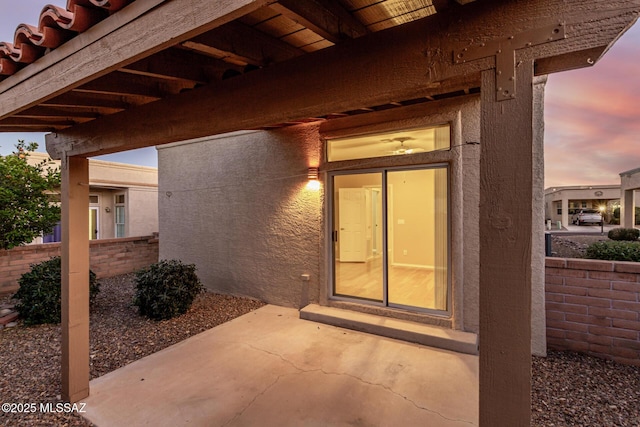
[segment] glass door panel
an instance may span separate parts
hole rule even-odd
[[[447,311],[449,307],[448,169],[444,166],[419,169],[389,170],[383,169],[378,172],[333,175],[333,262],[334,282],[333,295],[375,301],[387,306],[406,307],[429,310]]]
[[[447,310],[448,275],[447,270],[448,259],[447,196],[447,173],[445,168],[432,169],[392,171],[387,172],[387,216],[388,304],[393,305],[408,306],[438,310]]]
[[[382,210],[382,172],[342,175],[334,176],[333,185],[334,263],[334,295],[358,298],[381,302],[384,300],[382,234],[383,225]]]

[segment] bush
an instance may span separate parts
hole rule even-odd
[[[13,297],[19,300],[15,307],[26,325],[32,325],[49,323],[56,324],[61,322],[61,284],[62,278],[60,257],[54,257],[49,260],[36,264],[31,265],[31,270],[20,277],[19,282],[20,288]],[[99,286],[95,273],[89,271],[89,287],[90,303],[93,303],[99,291]]]
[[[586,251],[586,258],[602,260],[640,262],[640,242],[616,241],[603,241],[591,244]]]
[[[640,236],[640,230],[633,228],[614,228],[608,232],[609,239],[617,241],[636,241]]]
[[[139,309],[139,313],[152,319],[159,320],[169,319],[185,313],[189,309],[195,298],[204,289],[195,273],[196,267],[192,264],[186,265],[177,260],[164,260],[136,273],[136,291],[134,303]]]

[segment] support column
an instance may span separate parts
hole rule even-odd
[[[62,180],[62,368],[62,397],[65,401],[76,402],[89,395],[89,222],[88,214],[89,204],[89,175],[88,160],[84,158],[63,156],[61,176]]]
[[[534,139],[532,164],[533,172],[533,198],[532,221],[532,299],[531,306],[532,324],[532,354],[539,356],[546,356],[546,318],[545,295],[545,213],[544,190],[544,95],[547,76],[534,78],[533,95],[534,114],[533,121],[533,131]]]
[[[516,68],[516,97],[505,101],[496,101],[496,70],[482,71],[481,110],[480,209],[480,404],[480,427],[511,426],[530,426],[531,352],[531,319],[533,170],[533,61],[523,61]]]
[[[628,228],[633,228],[635,220],[635,190],[623,190],[622,193],[620,215],[620,223],[621,227]]]
[[[562,196],[561,205],[561,211],[562,209],[561,219],[562,227],[566,228],[569,224],[570,226],[569,204],[568,196],[564,195]]]

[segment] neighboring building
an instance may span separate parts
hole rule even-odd
[[[620,203],[620,185],[594,185],[592,186],[563,186],[548,188],[545,191],[545,220],[551,220],[554,228],[559,221],[561,226],[565,227],[572,222],[572,216],[582,209],[599,209],[604,208],[605,216],[605,221],[610,221],[613,216],[614,209],[618,207]]]
[[[89,233],[90,239],[100,239],[141,236],[146,236],[158,231],[158,172],[156,168],[90,159],[89,188]],[[52,233],[36,240],[34,243],[60,242],[60,231],[58,225]],[[38,163],[49,158],[47,153],[31,152],[28,158],[29,163]],[[60,161],[55,161],[56,166],[60,167]]]
[[[640,190],[640,168],[635,169],[620,173],[621,180],[620,197],[621,212],[620,213],[620,223],[623,227],[630,228],[640,225],[640,216],[638,213],[637,197]]]

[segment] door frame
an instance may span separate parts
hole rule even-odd
[[[451,201],[452,197],[451,190],[451,165],[445,161],[440,163],[418,164],[403,166],[386,166],[382,165],[374,168],[362,169],[343,169],[331,171],[327,171],[326,191],[327,209],[326,233],[328,242],[327,249],[328,260],[327,267],[327,282],[326,287],[328,300],[349,302],[370,305],[392,310],[397,309],[406,310],[417,313],[422,313],[445,317],[451,317],[454,310],[452,306],[453,299],[452,262],[452,249],[451,232],[452,226]],[[388,223],[389,219],[388,194],[388,186],[386,172],[392,171],[438,169],[446,169],[447,183],[447,228],[445,233],[447,241],[446,257],[447,267],[446,279],[447,281],[446,310],[439,310],[396,304],[388,304],[388,266],[390,262],[388,250]],[[383,298],[381,302],[361,298],[335,295],[335,264],[336,258],[334,239],[336,233],[334,229],[335,220],[334,185],[334,177],[342,175],[367,174],[365,173],[382,173],[381,191],[382,195],[382,225],[383,289]]]

